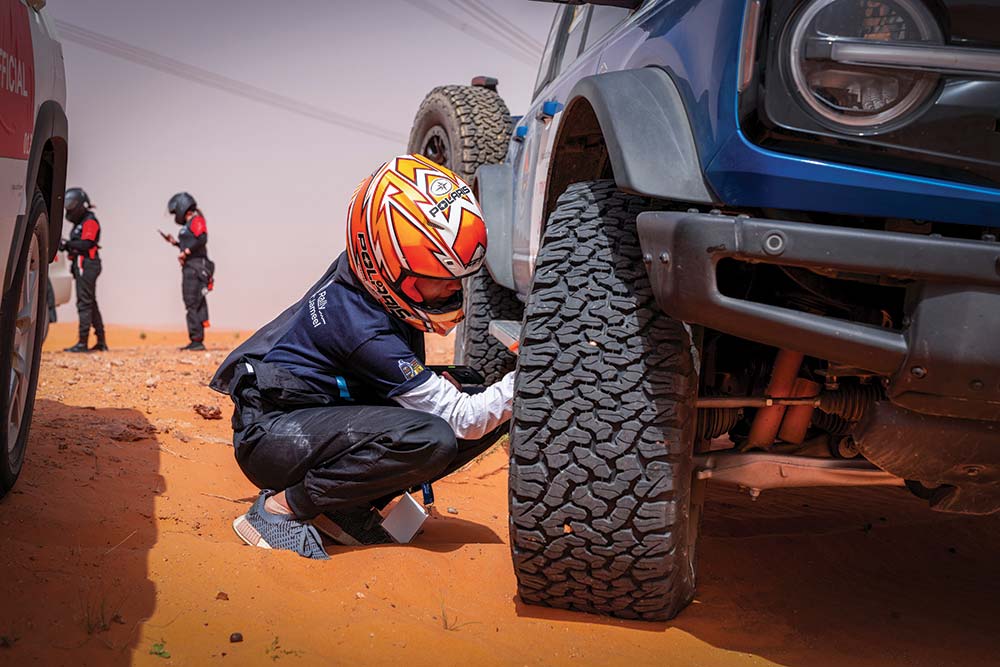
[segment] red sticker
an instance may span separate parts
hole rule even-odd
[[[26,159],[30,152],[34,121],[34,64],[28,10],[19,0],[0,0],[0,157]]]

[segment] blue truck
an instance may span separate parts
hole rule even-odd
[[[456,362],[478,366],[491,379],[517,368],[510,442],[510,534],[520,598],[526,602],[636,619],[662,620],[674,617],[694,597],[698,530],[707,480],[740,485],[755,498],[764,490],[782,487],[889,485],[907,489],[937,511],[985,515],[1000,510],[1000,36],[1000,0],[613,0],[563,3],[556,11],[529,110],[512,118],[489,77],[434,89],[421,103],[409,146],[471,180],[483,207],[490,237],[486,271],[465,285],[466,319],[456,337]]]

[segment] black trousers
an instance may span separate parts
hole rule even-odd
[[[199,256],[187,259],[182,269],[182,295],[186,311],[186,323],[190,341],[195,342],[202,342],[204,338],[204,330],[209,318],[206,295],[208,290],[209,273],[206,266],[208,260]]]
[[[506,424],[477,440],[459,440],[445,420],[430,414],[392,406],[338,405],[278,409],[268,400],[276,395],[271,386],[257,387],[254,377],[246,378],[243,370],[234,381],[234,440],[236,459],[245,475],[258,487],[285,491],[288,504],[298,518],[309,519],[323,512],[369,505],[381,507],[409,488],[444,477],[480,455],[508,431]],[[280,394],[301,400],[301,386],[285,386]],[[264,368],[262,385],[274,385],[274,378]]]
[[[105,338],[104,324],[96,298],[96,287],[97,279],[101,272],[102,266],[100,259],[83,258],[83,266],[76,279],[77,301],[77,307],[79,323],[78,335],[80,341],[86,343],[92,326],[99,341]]]

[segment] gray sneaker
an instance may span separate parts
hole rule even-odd
[[[348,546],[364,546],[384,544],[394,544],[395,540],[381,525],[381,515],[370,506],[323,513],[312,519],[312,525],[329,538],[341,545]]]
[[[248,545],[268,549],[281,549],[294,551],[304,557],[323,560],[329,558],[323,547],[321,538],[316,529],[308,523],[300,521],[290,516],[274,514],[265,510],[264,505],[267,498],[277,492],[270,490],[263,490],[248,512],[234,520],[233,527],[237,535]]]

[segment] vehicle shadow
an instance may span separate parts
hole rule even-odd
[[[159,471],[160,451],[155,429],[142,413],[129,409],[97,409],[67,405],[39,398],[36,402],[26,464],[16,488],[0,502],[0,635],[0,662],[9,658],[13,664],[78,664],[129,665],[141,635],[141,627],[155,610],[155,586],[148,572],[149,551],[157,540],[155,500],[165,487]]]
[[[1000,551],[1000,517],[963,517],[932,512],[926,504],[900,488],[830,488],[768,491],[755,503],[732,487],[712,486],[706,506],[699,557],[699,583],[695,602],[671,624],[719,648],[758,655],[785,665],[996,665],[998,646],[994,622],[1000,617],[1000,584],[996,564]]]
[[[916,665],[997,665],[996,619],[1000,617],[1000,579],[996,575],[1000,544],[1000,517],[960,517],[931,512],[923,502],[896,488],[839,488],[766,491],[756,503],[733,487],[710,485],[700,543],[696,599],[670,623],[632,621],[527,605],[514,596],[517,616],[552,621],[617,627],[643,631],[643,646],[654,652],[661,642],[664,653],[678,645],[667,630],[681,630],[693,638],[723,650],[753,655],[790,667]]]

